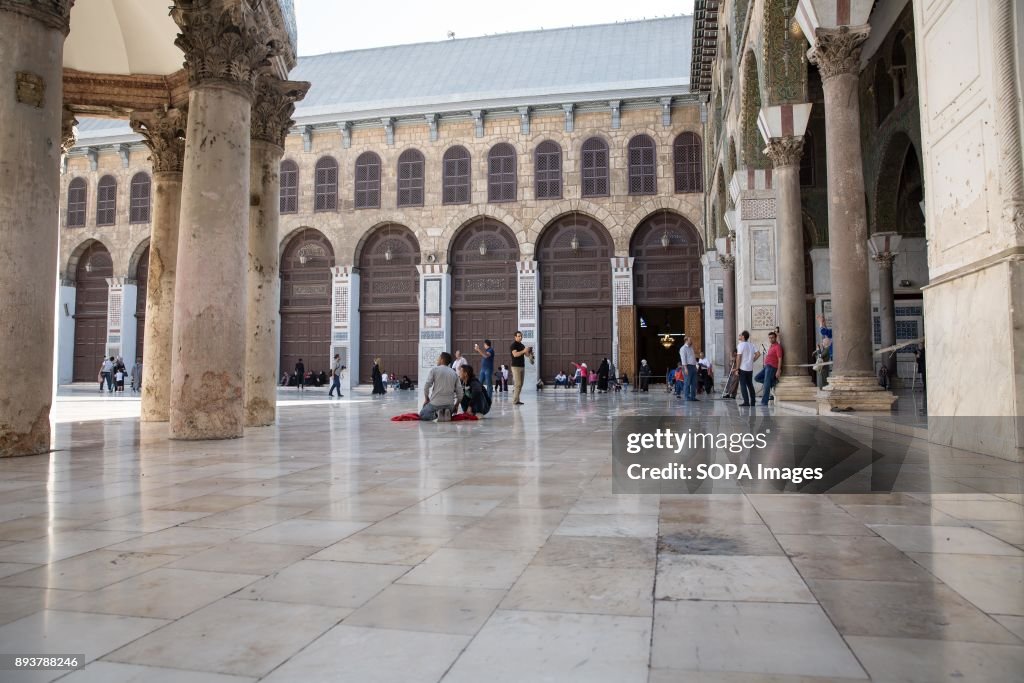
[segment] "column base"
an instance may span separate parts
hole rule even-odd
[[[881,388],[874,376],[846,375],[847,376],[835,375],[828,377],[829,384],[817,393],[818,414],[826,414],[836,409],[843,411],[851,410],[865,412],[889,412],[897,399],[896,395]]]
[[[776,386],[773,392],[776,402],[786,401],[787,402],[814,402],[817,398],[818,389],[806,375],[783,375]]]

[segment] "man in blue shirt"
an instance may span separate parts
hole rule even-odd
[[[483,350],[478,344],[474,344],[474,350],[481,355],[483,359],[480,368],[479,379],[489,397],[492,398],[493,386],[494,358],[494,352],[491,340],[485,338]]]

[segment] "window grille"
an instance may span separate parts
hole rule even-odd
[[[67,227],[84,227],[86,223],[87,185],[85,178],[78,177],[72,180],[68,186],[67,201]]]
[[[333,211],[337,209],[338,180],[338,163],[333,157],[323,157],[317,161],[315,168],[314,191],[314,211]]]
[[[609,151],[608,146],[602,138],[592,137],[585,142],[582,147],[582,197],[600,197],[609,195]]]
[[[654,142],[649,135],[638,135],[629,141],[629,194],[655,194],[658,190],[658,178],[655,166],[655,153]]]
[[[413,206],[422,206],[424,202],[424,173],[425,163],[423,155],[417,150],[410,149],[401,154],[398,161],[398,192],[397,203],[398,207]]]
[[[102,226],[113,225],[116,221],[116,196],[117,184],[116,180],[113,176],[107,175],[98,181],[97,190],[97,201],[96,226]]]
[[[561,147],[553,141],[546,141],[537,146],[535,153],[535,195],[537,199],[560,199],[562,195],[561,160]]]
[[[280,183],[280,200],[279,211],[281,214],[292,213],[297,213],[298,209],[298,177],[299,173],[298,166],[293,160],[286,160],[281,163],[279,175]]]
[[[471,178],[470,172],[471,162],[470,154],[464,147],[456,146],[447,150],[443,158],[442,181],[443,186],[442,193],[442,200],[444,204],[461,204],[470,202]]]
[[[129,217],[130,223],[146,223],[150,221],[151,192],[151,183],[149,175],[143,172],[134,175],[131,181],[130,190],[130,198]]]
[[[488,202],[500,202],[515,201],[517,197],[516,156],[515,149],[509,143],[500,143],[491,148],[488,157]]]
[[[355,165],[355,208],[379,208],[380,204],[381,160],[374,152],[365,152],[357,158]]]
[[[684,132],[677,137],[674,143],[674,161],[675,193],[695,193],[703,191],[702,172],[702,154],[700,137],[691,132]]]

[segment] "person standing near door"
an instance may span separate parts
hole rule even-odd
[[[684,341],[679,353],[681,363],[685,372],[684,385],[685,400],[690,401],[697,401],[696,394],[697,366],[697,359],[692,344],[692,338],[689,336],[684,336]]]
[[[305,375],[305,368],[303,362],[301,358],[299,358],[295,366],[295,370],[297,378],[297,387],[299,391],[304,391]]]
[[[740,333],[734,361],[734,372],[738,372],[740,387],[744,401],[739,406],[751,406],[755,399],[755,392],[753,384],[753,366],[755,361],[760,358],[760,354],[749,340],[749,332],[745,330]]]
[[[527,347],[522,343],[523,335],[521,331],[516,331],[513,342],[510,348],[512,357],[511,366],[514,382],[513,401],[514,405],[524,405],[521,401],[521,392],[524,380],[525,366],[525,357],[532,351],[532,347]]]
[[[335,354],[331,367],[331,386],[329,392],[329,396],[333,396],[335,390],[337,390],[337,394],[339,398],[342,397],[340,389],[340,380],[342,371],[345,367],[341,365],[340,354]]]
[[[474,344],[474,350],[482,356],[479,376],[479,380],[484,389],[487,393],[489,398],[493,397],[494,352],[491,340],[485,338],[482,350],[478,344]]]

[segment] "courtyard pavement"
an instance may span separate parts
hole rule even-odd
[[[360,389],[332,401],[320,390],[281,390],[278,425],[249,431],[244,439],[216,442],[169,442],[166,425],[138,423],[138,398],[102,395],[86,385],[61,389],[54,412],[56,453],[0,461],[0,653],[83,654],[89,665],[77,672],[0,672],[2,681],[271,683],[541,683],[644,683],[802,681],[1024,681],[1024,527],[1022,465],[890,433],[905,449],[904,467],[915,473],[913,493],[613,495],[611,430],[619,417],[669,415],[691,424],[739,413],[734,401],[679,402],[662,391],[585,396],[563,390],[526,393],[521,408],[499,393],[490,416],[477,423],[391,423],[390,416],[417,409],[417,394],[399,391],[377,399]]]

